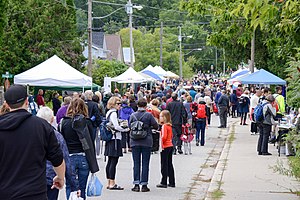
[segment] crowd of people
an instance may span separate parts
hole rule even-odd
[[[272,94],[270,88],[243,87],[239,84],[236,89],[226,81],[218,79],[214,80],[201,73],[190,81],[166,80],[162,83],[158,83],[151,89],[141,85],[134,90],[131,86],[123,92],[115,88],[114,93],[88,90],[84,92],[75,92],[68,96],[64,96],[62,105],[58,99],[58,93],[54,93],[52,101],[53,109],[46,107],[43,95],[43,90],[39,90],[36,103],[31,95],[27,98],[26,88],[19,85],[13,85],[5,93],[5,104],[1,107],[0,126],[0,144],[0,160],[5,161],[0,170],[1,183],[0,196],[6,199],[45,199],[47,194],[49,200],[58,198],[58,191],[64,184],[64,178],[66,182],[66,195],[68,199],[71,192],[77,191],[82,198],[87,198],[85,193],[89,174],[98,171],[97,167],[90,168],[95,160],[88,156],[78,132],[74,127],[74,118],[79,115],[83,116],[86,134],[92,144],[88,144],[95,152],[92,156],[99,158],[101,150],[101,135],[99,127],[103,119],[107,119],[113,128],[113,138],[105,143],[104,154],[107,158],[105,173],[107,180],[106,189],[111,190],[123,190],[124,188],[116,183],[117,166],[120,158],[125,153],[131,152],[133,164],[133,192],[148,192],[149,166],[152,153],[160,152],[161,158],[161,182],[157,184],[158,188],[176,187],[175,171],[172,160],[174,155],[192,153],[191,150],[183,152],[183,142],[192,143],[185,136],[192,135],[195,131],[195,146],[205,146],[205,133],[211,123],[211,115],[214,113],[219,116],[219,128],[228,128],[227,117],[240,118],[240,126],[252,125],[248,127],[253,134],[260,133],[257,148],[258,155],[271,155],[268,150],[268,144],[276,132],[276,120],[280,120],[286,111],[285,101],[282,92],[282,87],[276,87],[276,93]],[[135,139],[131,133],[131,125],[137,121],[141,122],[146,133],[142,139]],[[259,104],[263,105],[263,120],[259,122],[254,120],[254,110]],[[54,123],[56,127],[49,125]],[[48,179],[46,185],[44,179]],[[15,187],[10,187],[13,183]]]

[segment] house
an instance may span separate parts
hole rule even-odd
[[[100,32],[92,31],[92,58],[95,59],[107,59],[107,55],[109,52],[107,49],[105,38],[105,36],[104,32]],[[87,58],[88,58],[88,47],[87,43],[84,47],[83,55]]]
[[[122,48],[122,43],[120,35],[112,34],[105,34],[105,41],[108,52],[107,55],[107,60],[116,60],[122,62],[124,62],[124,60]]]

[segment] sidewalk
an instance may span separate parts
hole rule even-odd
[[[244,200],[265,200],[269,199],[276,200],[293,200],[300,199],[300,197],[290,192],[300,190],[300,184],[294,180],[294,178],[285,176],[273,171],[272,167],[276,165],[279,162],[283,162],[286,167],[287,165],[287,158],[284,154],[279,158],[276,146],[269,144],[269,152],[274,155],[268,156],[259,156],[256,151],[258,135],[250,135],[249,126],[243,126],[239,125],[239,122],[235,122],[229,131],[234,134],[234,138],[228,137],[208,191],[207,200],[218,198],[224,200],[231,200],[235,199]]]

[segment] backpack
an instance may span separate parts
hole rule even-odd
[[[36,115],[38,111],[38,107],[36,103],[34,101],[34,97],[33,96],[29,96],[28,98],[29,106],[28,104],[29,107],[29,111],[32,113],[30,114]]]
[[[130,138],[134,140],[137,140],[146,138],[148,134],[147,130],[145,130],[144,125],[145,124],[141,121],[140,121],[144,116],[147,112],[146,112],[139,118],[141,119],[137,119],[134,113],[132,116],[135,120],[136,121],[131,122],[130,127],[131,129],[130,134]]]
[[[111,140],[112,140],[113,136],[113,134],[112,129],[107,126],[107,125],[109,122],[110,116],[114,111],[110,113],[106,119],[104,118],[101,123],[99,127],[100,132],[100,136],[103,141],[107,142]]]
[[[241,96],[239,100],[239,105],[243,106],[247,104],[247,100],[245,96]]]
[[[199,119],[208,117],[206,115],[206,105],[204,104],[199,104],[198,106],[197,113],[197,118]]]
[[[259,104],[254,108],[254,113],[253,111],[254,115],[254,121],[257,122],[262,122],[264,120],[263,109],[263,107],[268,103],[264,103],[264,104],[261,103]]]

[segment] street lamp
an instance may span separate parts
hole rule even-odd
[[[192,35],[186,36],[182,36],[181,30],[181,26],[179,26],[179,37],[178,35],[179,47],[180,52],[179,61],[179,66],[180,64],[179,68],[180,74],[180,79],[182,79],[182,38],[190,38],[194,37]]]
[[[196,51],[202,51],[204,49],[200,48],[195,48],[197,49],[193,49],[189,52],[185,54],[184,55],[184,56],[188,55],[193,52]]]
[[[133,8],[140,10],[144,7],[140,6],[134,5],[131,3],[131,0],[128,0],[128,2],[125,6],[126,11],[129,16],[129,21],[130,37],[130,67],[134,68],[133,67],[133,44],[132,27],[132,20]]]

